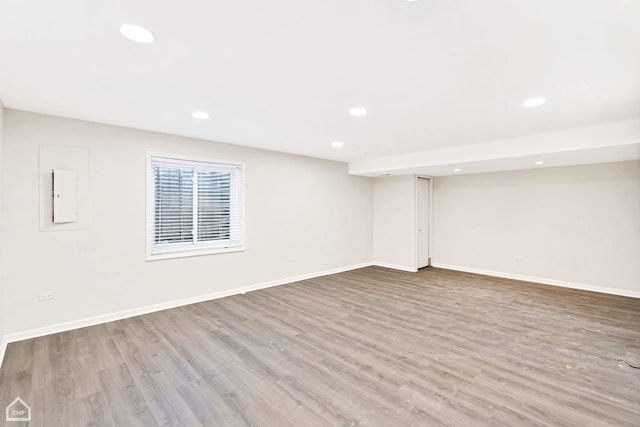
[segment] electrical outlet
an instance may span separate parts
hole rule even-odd
[[[516,256],[515,257],[515,261],[522,262],[524,261],[524,257],[522,256],[518,255]]]
[[[53,291],[48,291],[46,292],[42,292],[38,294],[38,300],[41,301],[51,300],[55,298],[54,293]]]

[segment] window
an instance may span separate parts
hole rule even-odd
[[[244,185],[243,181],[244,165],[236,162],[225,162],[176,156],[149,154],[147,184],[148,198],[147,205],[147,260],[158,259],[244,250]]]

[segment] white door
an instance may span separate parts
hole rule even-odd
[[[422,268],[428,266],[429,262],[429,179],[419,177],[417,180],[417,252],[418,258],[417,267]]]

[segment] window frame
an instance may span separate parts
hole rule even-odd
[[[145,219],[146,231],[145,235],[146,241],[146,260],[148,261],[206,255],[245,251],[245,214],[246,204],[245,200],[246,166],[245,162],[223,160],[194,156],[173,154],[147,151],[146,156],[145,183],[146,199]],[[155,185],[153,165],[156,158],[167,161],[168,163],[175,162],[179,168],[179,163],[197,162],[209,165],[219,165],[223,167],[233,167],[240,168],[240,184],[232,185],[231,192],[238,191],[236,203],[240,204],[237,212],[239,216],[239,243],[231,243],[226,246],[215,245],[210,246],[200,243],[191,247],[185,246],[176,247],[166,246],[159,250],[152,244],[155,232],[155,196],[154,191]]]

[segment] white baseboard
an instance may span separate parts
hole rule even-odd
[[[86,318],[8,334],[2,337],[0,351],[0,366],[1,366],[7,344],[9,343],[67,331],[137,316],[196,303],[207,301],[267,288],[291,283],[318,277],[334,274],[371,266],[372,262],[359,264],[291,277],[223,291],[157,304]]]
[[[629,297],[640,298],[640,292],[632,291],[621,289],[601,287],[583,284],[552,279],[500,272],[450,265],[446,264],[434,263],[433,267],[459,271],[510,279],[531,282],[568,288],[590,291],[609,294]]]
[[[382,262],[377,262],[377,261],[372,263],[372,265],[382,267],[398,270],[409,272],[417,272],[417,269],[410,267],[394,264]]]

